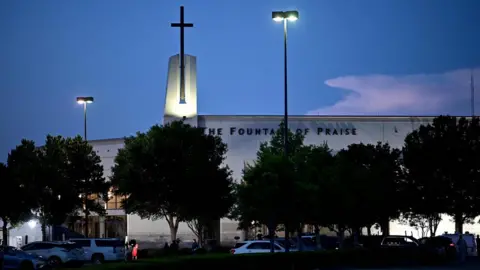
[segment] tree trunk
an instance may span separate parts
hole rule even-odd
[[[316,224],[314,226],[315,234],[316,250],[321,250],[322,248],[320,234],[320,226]]]
[[[339,243],[339,248],[343,250],[344,244],[345,228],[344,227],[339,225],[338,228],[337,235]]]
[[[361,230],[362,229],[357,228],[353,228],[352,231],[353,243],[354,247],[358,247],[359,245],[359,234]]]
[[[431,227],[431,236],[435,236],[436,234],[436,230],[437,232],[439,224],[441,221],[441,216],[436,217],[432,218],[431,221],[432,226]]]
[[[87,211],[85,211],[85,237],[88,238],[89,236],[89,216]]]
[[[171,241],[174,242],[177,238],[177,229],[173,226],[169,224],[170,230]]]
[[[3,223],[2,228],[2,240],[3,238],[2,245],[4,246],[8,246],[8,229],[7,227],[8,223],[3,219],[2,218]]]
[[[285,224],[284,226],[285,236],[285,252],[289,252],[290,250],[290,228],[289,226]]]
[[[301,223],[299,227],[297,230],[297,247],[298,251],[303,251],[304,249],[304,247],[302,239],[303,227]]]
[[[47,241],[47,237],[46,226],[45,218],[41,218],[41,229],[42,237],[42,241]]]
[[[170,229],[170,234],[172,243],[177,240],[177,234],[179,225],[179,221],[178,216],[176,219],[174,216],[170,215],[171,216],[166,217],[166,219]]]
[[[271,246],[270,252],[273,253],[275,252],[274,246],[275,238],[275,232],[276,226],[273,222],[270,222],[269,226],[268,224],[268,233],[270,241],[270,248]]]
[[[382,232],[382,236],[386,236],[390,235],[390,222],[387,218],[387,220],[383,220],[380,225]]]
[[[454,218],[455,224],[455,231],[456,233],[463,234],[463,225],[464,221],[463,214],[459,213],[460,214],[456,214]]]

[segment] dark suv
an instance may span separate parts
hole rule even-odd
[[[443,257],[451,260],[456,258],[456,252],[457,254],[456,246],[450,238],[441,236],[434,237],[428,237],[419,239],[420,246],[422,251],[423,252],[429,255],[433,255]]]

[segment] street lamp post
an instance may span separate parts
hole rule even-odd
[[[93,97],[77,97],[76,99],[77,103],[83,105],[84,113],[84,137],[85,143],[87,140],[87,104],[93,103],[94,99]],[[88,214],[85,210],[85,227],[84,226],[85,234],[85,238],[89,236],[88,230],[89,232],[88,225]],[[85,209],[87,196],[85,193],[83,198],[84,202],[84,209]]]
[[[287,29],[288,21],[294,21],[298,20],[299,16],[298,11],[273,11],[272,14],[272,19],[277,22],[283,22],[284,34],[284,153],[286,160],[288,157],[288,129],[289,131],[288,124],[288,87],[287,64]],[[285,239],[287,252],[289,248],[289,238],[288,231],[285,231]]]
[[[94,99],[93,97],[77,97],[76,99],[78,104],[82,104],[84,109],[84,140],[87,141],[87,104],[93,103]]]

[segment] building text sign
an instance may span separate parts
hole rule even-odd
[[[307,135],[312,133],[321,136],[353,136],[357,135],[357,130],[354,126],[350,124],[346,124],[340,125],[337,123],[336,125],[330,124],[318,124],[317,126],[310,128],[302,128],[290,129],[290,131],[298,134]],[[224,136],[222,135],[243,136],[270,136],[274,134],[278,128],[264,127],[251,127],[232,126],[224,128],[214,128],[202,127],[202,128],[206,134],[213,135]]]

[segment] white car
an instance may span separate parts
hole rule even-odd
[[[245,241],[236,243],[235,247],[229,252],[232,254],[240,254],[261,253],[269,253],[271,249],[271,245],[270,240],[253,240],[249,241]],[[285,252],[285,250],[279,243],[275,242],[274,245],[274,251],[277,252]]]
[[[85,253],[85,259],[95,264],[100,264],[106,261],[119,261],[124,260],[125,256],[124,252],[125,248],[123,241],[119,239],[115,238],[77,238],[73,239],[68,240],[73,242],[82,247]]]
[[[83,249],[77,245],[73,243],[69,242],[32,242],[22,247],[21,250],[34,255],[40,256],[46,259],[49,265],[54,267],[62,265],[66,266],[79,267],[83,265],[85,260],[84,253]]]

